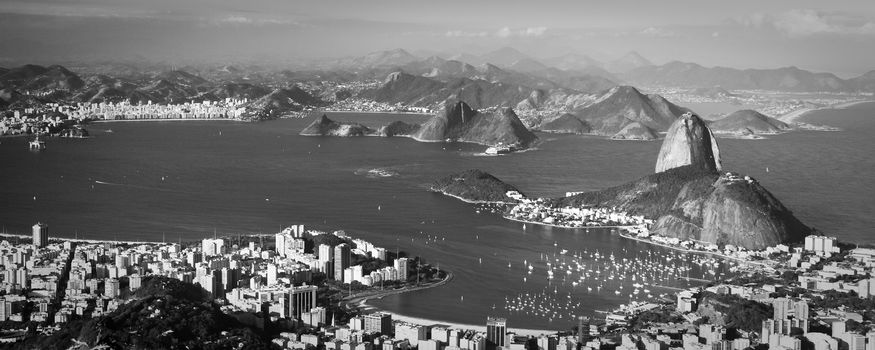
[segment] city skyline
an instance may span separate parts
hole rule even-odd
[[[347,2],[287,2],[263,0],[250,5],[226,1],[162,1],[145,5],[129,1],[81,0],[71,1],[44,0],[35,2],[11,1],[0,3],[0,30],[12,34],[4,41],[0,64],[6,66],[25,62],[141,60],[179,62],[202,61],[218,62],[241,61],[294,65],[313,58],[352,56],[402,47],[420,56],[466,53],[480,54],[508,45],[540,59],[571,53],[586,54],[600,60],[612,60],[634,50],[658,65],[674,60],[740,68],[769,68],[796,66],[807,70],[832,72],[846,79],[872,70],[871,58],[875,56],[875,13],[862,1],[831,3],[803,1],[708,3],[685,1],[637,4],[627,3],[553,2],[536,5],[487,1],[470,4],[452,1],[439,3],[382,1],[365,3]]]

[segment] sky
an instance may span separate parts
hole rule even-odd
[[[850,77],[875,69],[875,8],[870,0],[822,1],[798,0],[748,1],[673,0],[657,1],[612,1],[421,0],[244,0],[0,0],[0,67],[30,62],[41,63],[86,61],[221,62],[279,63],[292,66],[315,59],[361,55],[376,51],[401,48],[418,55],[471,53],[478,54],[509,46],[541,59],[572,53],[586,54],[605,62],[634,50],[658,65],[676,60],[706,65],[742,68],[772,68],[792,66]]]

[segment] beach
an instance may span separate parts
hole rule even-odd
[[[786,123],[794,123],[800,118],[804,115],[810,112],[818,110],[833,109],[843,109],[848,108],[855,105],[866,103],[873,102],[873,100],[865,100],[861,101],[856,101],[841,103],[819,108],[804,108],[793,111],[785,114],[776,118],[777,119]]]

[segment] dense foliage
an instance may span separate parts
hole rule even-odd
[[[92,346],[101,345],[119,349],[226,349],[230,348],[245,349],[261,349],[271,347],[268,343],[252,330],[242,325],[233,318],[225,314],[207,298],[205,291],[197,286],[177,280],[159,276],[150,276],[143,279],[142,288],[135,292],[133,298],[108,315],[84,321],[69,322],[61,331],[46,339],[35,339],[30,343],[25,343],[25,347],[40,348],[67,348],[75,344]]]
[[[470,201],[475,201],[508,202],[513,200],[505,195],[509,191],[520,191],[515,187],[503,182],[497,178],[490,174],[478,169],[473,169],[450,175],[440,179],[434,182],[430,188],[434,191],[438,191],[463,198]]]
[[[762,321],[771,318],[774,312],[772,306],[749,300],[733,295],[725,295],[710,293],[703,293],[702,299],[701,303],[709,303],[713,305],[715,310],[723,314],[725,323],[728,327],[748,331],[757,331],[761,329]]]
[[[677,198],[682,189],[687,186],[687,198],[704,198],[712,190],[711,186],[719,175],[691,166],[684,166],[646,176],[641,179],[599,191],[588,192],[569,197],[554,199],[553,204],[559,206],[584,206],[617,207],[635,214],[651,217],[658,217],[670,213]]]

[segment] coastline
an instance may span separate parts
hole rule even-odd
[[[76,238],[54,237],[50,237],[49,241],[76,242],[86,243],[93,244],[105,243],[118,244],[162,244],[166,242],[148,241],[128,241],[116,240],[94,239],[80,239]],[[0,237],[17,238],[29,239],[33,236],[22,234],[0,233]]]
[[[436,190],[430,187],[429,191],[442,194],[446,196],[452,197],[462,201],[466,203],[473,204],[498,204],[507,205],[516,204],[513,202],[493,201],[475,200],[471,200],[452,194],[446,192],[442,190]]]
[[[585,226],[578,227],[574,226],[567,226],[530,221],[503,216],[502,217],[508,220],[530,224],[540,225],[565,229],[587,229],[591,228],[596,229],[618,229],[618,235],[624,238],[637,241],[643,243],[655,245],[683,252],[698,254],[710,255],[740,262],[765,266],[765,264],[758,262],[743,259],[730,256],[716,252],[696,250],[678,247],[654,241],[653,240],[640,238],[632,235],[627,231],[630,228],[635,227],[635,225],[629,226]]]
[[[831,109],[845,109],[859,104],[870,103],[875,102],[875,100],[862,100],[858,101],[846,102],[822,107],[816,108],[804,108],[787,113],[775,118],[786,123],[796,123],[798,119],[811,112],[816,111]]]
[[[415,112],[393,111],[359,111],[337,110],[322,110],[315,114],[322,113],[338,113],[361,114],[386,114],[409,115],[415,115],[432,116],[435,114],[429,113]]]
[[[167,121],[171,122],[190,121],[224,121],[241,122],[245,122],[242,120],[227,118],[168,118],[166,119],[121,119],[117,120],[113,119],[109,120],[94,120],[89,122],[89,124],[94,123],[108,123],[131,122],[156,122]]]

